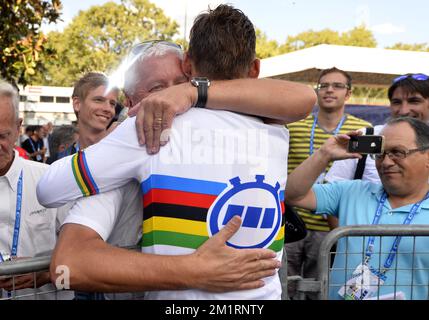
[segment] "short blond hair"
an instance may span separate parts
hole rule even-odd
[[[90,91],[95,89],[100,86],[104,86],[108,87],[109,83],[108,76],[101,72],[93,71],[87,73],[75,82],[74,89],[72,94],[72,98],[78,97],[83,102],[88,95]],[[119,88],[113,86],[112,90],[119,91]],[[79,118],[78,114],[75,110],[76,117]]]

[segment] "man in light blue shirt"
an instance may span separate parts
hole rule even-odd
[[[358,180],[339,182],[313,186],[314,182],[330,161],[348,158],[360,158],[361,155],[346,152],[349,135],[338,135],[329,139],[320,149],[291,173],[288,179],[286,197],[288,203],[319,212],[329,212],[338,217],[340,226],[364,224],[429,224],[428,180],[429,176],[429,126],[420,120],[409,118],[398,118],[389,121],[381,134],[385,136],[385,148],[383,153],[375,157],[376,165],[382,184],[375,184]],[[404,237],[400,239],[395,237],[354,237],[339,240],[334,263],[330,276],[330,299],[364,299],[389,294],[399,294],[407,299],[428,299],[429,273],[424,268],[429,268],[429,254],[423,254],[429,247],[429,239]],[[399,241],[397,252],[392,248],[395,241]]]

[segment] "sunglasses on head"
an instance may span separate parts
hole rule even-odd
[[[392,83],[394,83],[393,84],[403,80],[411,77],[413,79],[419,81],[425,81],[429,79],[429,75],[428,77],[427,75],[420,73],[416,74],[408,74],[400,76],[394,79]]]
[[[140,54],[157,44],[159,44],[175,48],[182,50],[182,47],[178,44],[165,40],[149,40],[142,42],[132,47],[131,51],[131,54],[135,55]]]

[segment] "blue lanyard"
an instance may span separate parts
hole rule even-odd
[[[23,175],[23,171],[21,170],[20,176],[17,183],[17,191],[16,212],[14,229],[12,246],[11,253],[10,257],[16,257],[17,255],[17,251],[19,239],[20,223],[21,218],[22,196],[22,187]],[[3,262],[4,260],[2,255],[0,253],[0,261]]]
[[[314,117],[314,119],[311,131],[310,140],[310,146],[309,155],[311,156],[314,152],[314,143],[315,131],[318,120],[318,112]],[[333,135],[337,135],[339,132],[345,121],[346,117],[346,115],[343,115],[343,116],[338,124],[336,128],[332,133]]]
[[[380,274],[384,274],[391,266],[398,250],[399,244],[401,240],[402,236],[396,236],[388,256],[384,264],[384,269]],[[405,225],[409,225],[413,219],[416,213],[421,205],[421,203],[429,198],[429,191],[422,200],[414,204],[411,209],[409,213],[405,219],[403,223]],[[372,224],[375,225],[379,223],[381,217],[382,209],[387,198],[386,192],[384,192],[379,202]],[[375,237],[371,236],[368,241],[365,256],[365,265],[369,261],[374,251],[374,247]]]
[[[38,142],[37,145],[38,146],[37,150],[31,138],[29,138],[29,141],[31,145],[34,152],[38,151],[40,149],[39,146],[40,146]]]

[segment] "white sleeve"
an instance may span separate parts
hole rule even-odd
[[[37,187],[37,194],[40,204],[46,207],[57,207],[84,196],[88,196],[115,189],[124,185],[133,179],[139,178],[139,169],[150,159],[145,148],[140,146],[137,139],[134,117],[126,120],[120,125],[110,134],[98,143],[87,148],[83,151],[71,156],[55,161],[44,174],[40,180]]]
[[[334,161],[332,166],[326,175],[325,178],[326,181],[331,183],[337,181],[349,180],[353,180],[357,166],[358,159],[346,159],[344,160],[340,160]]]
[[[63,224],[72,223],[82,225],[92,229],[99,234],[101,238],[105,241],[108,239],[113,229],[118,218],[123,199],[123,195],[120,189],[116,189],[105,193],[86,198],[79,199],[70,210]]]

